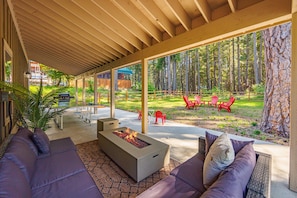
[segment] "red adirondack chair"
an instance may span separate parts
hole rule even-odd
[[[138,109],[137,112],[138,110],[138,120],[141,120],[142,118],[142,111]]]
[[[211,106],[217,107],[218,100],[218,96],[212,96],[212,97],[211,101],[208,101],[208,105]]]
[[[164,114],[160,111],[159,110],[155,112],[155,124],[159,123],[158,122],[158,118],[162,119],[162,125],[164,125],[164,123],[166,120],[166,114]]]
[[[233,103],[235,102],[235,98],[233,96],[231,97],[230,98],[228,102],[221,102],[223,103],[219,104],[218,109],[219,112],[221,109],[225,109],[229,112],[231,112],[231,108],[230,108]]]
[[[189,96],[183,96],[183,98],[186,104],[186,108],[188,109],[193,108],[195,107],[195,103],[189,100],[188,97]]]
[[[199,95],[195,95],[194,99],[195,98],[194,104],[195,103],[196,106],[201,106],[203,103],[205,106],[205,101],[201,101],[201,97]]]

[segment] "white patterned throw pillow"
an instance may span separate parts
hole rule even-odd
[[[203,183],[205,187],[206,188],[210,187],[216,180],[221,171],[228,167],[234,160],[235,156],[235,153],[232,144],[231,140],[229,138],[227,133],[224,133],[217,138],[210,148],[208,154],[207,154],[204,162],[203,171]]]

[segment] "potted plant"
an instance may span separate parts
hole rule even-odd
[[[0,81],[0,88],[5,91],[9,92],[9,96],[13,101],[13,105],[15,114],[14,117],[16,120],[17,125],[22,127],[34,129],[38,128],[44,131],[49,128],[49,121],[56,116],[62,114],[68,107],[57,108],[57,103],[56,98],[60,92],[65,91],[66,87],[54,89],[48,93],[44,95],[42,81],[41,79],[38,89],[35,91],[31,91],[27,88],[19,84]]]

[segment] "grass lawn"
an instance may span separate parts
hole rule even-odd
[[[251,137],[256,139],[265,140],[281,144],[287,144],[288,140],[264,133],[259,128],[264,104],[263,101],[263,97],[255,97],[248,99],[246,96],[236,97],[235,103],[231,107],[231,113],[230,113],[223,109],[220,111],[215,107],[204,105],[196,109],[189,110],[185,108],[185,103],[183,100],[182,96],[178,97],[165,97],[157,99],[148,99],[148,108],[150,109],[159,110],[166,114],[167,119],[182,123],[193,125],[204,128],[216,130],[230,133],[243,136]],[[116,108],[133,112],[137,112],[137,109],[141,109],[141,101],[137,100],[132,101],[116,100]],[[210,101],[210,97],[208,98],[203,98],[202,101]],[[228,101],[227,98],[218,101]],[[193,97],[189,97],[190,100],[193,100]]]
[[[185,108],[185,103],[183,100],[182,96],[170,96],[159,96],[155,99],[150,95],[148,99],[148,109],[159,110],[166,114],[167,119],[186,124],[193,125],[203,128],[215,130],[253,138],[263,140],[274,142],[280,144],[288,145],[289,140],[284,138],[265,133],[260,130],[260,125],[263,107],[264,106],[263,95],[259,96],[252,96],[249,98],[244,95],[236,96],[235,102],[231,107],[231,113],[230,113],[223,109],[220,111],[215,107],[204,105],[198,108],[189,110]],[[116,96],[116,108],[137,113],[141,108],[141,95],[135,95],[129,94],[129,99],[126,100],[125,94],[119,92]],[[102,97],[99,103],[108,107],[107,97]],[[87,103],[92,102],[93,93],[87,93],[86,99]],[[219,97],[219,102],[227,102],[229,97],[227,94],[225,97]],[[212,97],[203,97],[201,101],[210,101]],[[75,92],[74,88],[70,88],[69,93],[74,96]],[[51,90],[53,88],[45,86],[45,93]],[[190,96],[189,99],[194,101],[194,96]],[[75,101],[71,100],[71,105],[74,105]],[[29,88],[34,90],[34,86]],[[104,92],[107,96],[108,91]],[[104,93],[101,90],[100,93]]]

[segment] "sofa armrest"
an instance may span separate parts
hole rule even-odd
[[[205,137],[200,136],[198,140],[199,142],[198,141],[199,146],[198,144],[199,148],[198,152],[204,155],[205,155]]]
[[[271,165],[272,161],[271,159],[271,155],[259,152],[256,152],[256,160],[257,158],[256,164],[253,171],[250,179],[247,186],[247,196],[245,197],[252,198],[269,198],[270,196],[271,180]],[[205,137],[199,137],[199,153],[204,154],[205,154]]]
[[[13,134],[9,134],[9,136],[4,139],[4,140],[0,146],[0,160],[2,158],[5,153],[6,149],[7,149],[8,145],[11,141],[14,135]]]
[[[271,155],[263,153],[257,152],[256,151],[257,157],[257,161],[254,169],[248,184],[247,187],[247,196],[245,197],[266,197],[270,197],[271,179]]]

